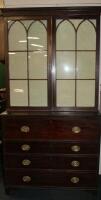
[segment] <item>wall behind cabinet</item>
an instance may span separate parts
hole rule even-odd
[[[46,0],[40,0],[42,1],[38,0],[5,0],[5,6],[8,7],[31,7],[35,6],[33,7],[38,6],[64,6],[73,5],[71,6],[77,5],[81,5],[79,4],[84,5],[82,4],[87,5],[85,4],[90,5],[92,6],[94,3],[94,5],[98,5],[99,7],[99,3],[101,6],[101,0],[50,0],[52,1]]]

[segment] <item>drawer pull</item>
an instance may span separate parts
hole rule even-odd
[[[71,182],[75,184],[79,182],[81,180],[77,177],[72,177],[70,180]]]
[[[24,180],[22,181],[28,183],[31,182],[31,177],[29,176],[23,176],[22,180]]]
[[[29,133],[30,131],[30,127],[28,126],[22,126],[20,129],[21,132],[25,133]]]
[[[72,128],[72,132],[75,133],[80,133],[81,132],[81,128],[77,126],[75,126]]]
[[[79,167],[80,166],[80,162],[76,160],[74,160],[71,162],[71,166],[74,167]]]
[[[80,150],[80,146],[76,145],[73,145],[71,148],[72,151],[75,152],[79,152]]]
[[[22,165],[25,166],[29,166],[31,163],[32,162],[28,159],[24,159],[23,161],[22,159]]]
[[[31,146],[27,144],[24,144],[21,146],[21,150],[24,151],[29,151],[31,148]]]

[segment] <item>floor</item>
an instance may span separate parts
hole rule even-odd
[[[0,200],[100,200],[101,198],[101,184],[99,184],[98,192],[97,195],[93,194],[89,191],[88,192],[86,191],[69,191],[65,189],[61,188],[52,189],[38,188],[28,189],[24,189],[16,190],[12,191],[10,195],[8,195],[5,193],[3,181],[2,174],[2,169],[0,165]],[[101,182],[100,180],[99,182]]]

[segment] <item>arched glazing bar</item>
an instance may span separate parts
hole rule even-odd
[[[75,31],[76,31],[75,27],[71,21],[67,20],[62,20],[57,24],[56,29],[56,50],[75,50]]]
[[[77,28],[77,50],[96,50],[96,37],[95,39],[96,35],[96,28],[94,24],[89,20],[83,20],[79,25]]]
[[[27,37],[27,32],[26,28],[22,22],[17,20],[18,21],[13,21],[8,30],[8,37],[9,47],[9,51],[14,51],[14,50],[18,51],[23,50],[27,50],[27,44],[26,46],[27,41],[26,43]]]

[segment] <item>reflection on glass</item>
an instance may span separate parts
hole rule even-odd
[[[38,50],[36,49],[41,48],[43,50],[47,50],[47,31],[42,22],[38,21],[36,21],[33,23],[32,24],[29,29],[28,36],[28,40],[29,48],[28,46],[29,50]]]
[[[31,40],[36,40],[41,38],[38,37],[30,37],[29,35],[28,39]]]
[[[57,80],[57,95],[56,93],[57,105],[59,107],[63,107],[67,106],[70,107],[75,106],[75,81],[73,80]]]
[[[13,22],[12,20],[8,20],[8,29],[9,29]]]
[[[88,21],[84,21],[79,27],[77,34],[77,49],[80,50],[96,50],[96,32],[94,26]]]
[[[10,79],[20,79],[27,78],[27,53],[25,52],[15,52],[17,53],[11,52],[13,53],[9,53],[9,73]]]
[[[27,39],[26,32],[26,31],[23,25],[19,22],[14,22],[11,27],[9,33],[9,51],[13,51],[17,50],[21,51],[19,50],[27,50],[27,44],[24,42],[22,43],[18,41],[25,40]]]
[[[30,106],[36,106],[34,107],[40,106],[45,107],[43,106],[47,106],[47,81],[43,80],[30,80],[29,82],[29,86],[30,100]]]
[[[46,52],[44,51],[37,51],[35,52],[36,51],[29,53],[29,78],[32,79],[47,79],[47,59]]]
[[[28,106],[28,89],[27,84],[28,84],[26,80],[10,80],[10,105],[13,106]]]
[[[94,52],[78,52],[77,55],[77,78],[80,79],[94,79],[95,77],[95,71],[96,57],[96,53]]]
[[[59,25],[57,29],[56,36],[56,50],[75,50],[75,32],[74,28],[70,22],[66,20],[61,23]]]
[[[56,65],[57,75],[57,79],[71,79],[75,78],[75,53],[73,52],[57,52],[56,57]]]
[[[94,107],[95,105],[95,81],[93,80],[78,80],[77,83],[77,106],[80,107]]]

